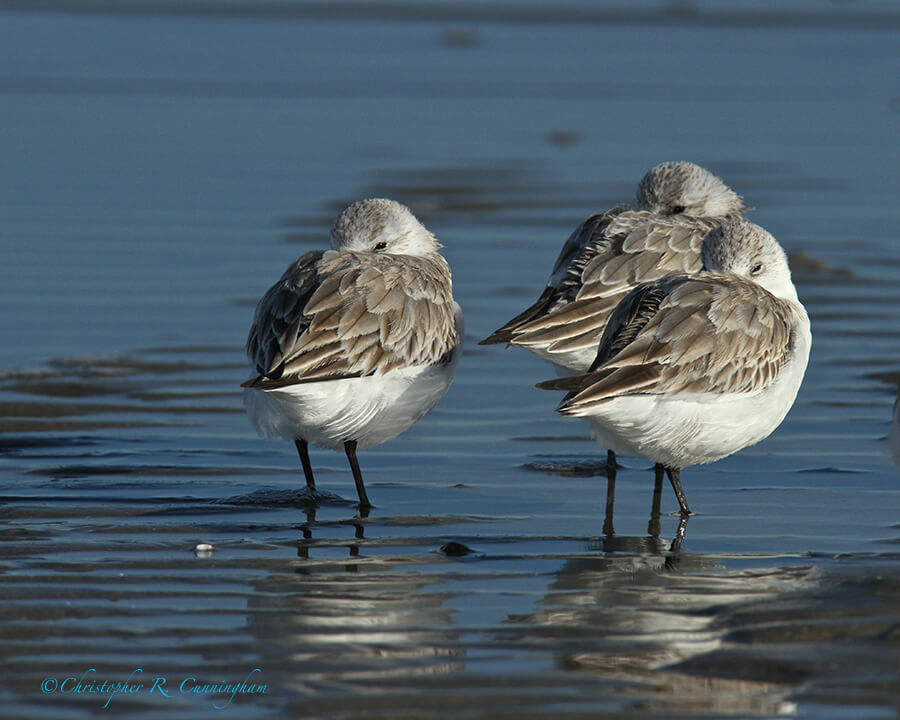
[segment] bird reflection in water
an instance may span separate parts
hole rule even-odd
[[[307,509],[297,540],[298,559],[276,562],[268,566],[269,573],[254,582],[254,592],[249,597],[247,630],[252,636],[262,664],[277,685],[295,694],[295,705],[286,717],[346,717],[358,711],[366,696],[398,693],[423,677],[452,675],[461,671],[464,653],[444,592],[430,591],[434,576],[407,570],[402,560],[375,554],[357,559],[363,542],[364,517],[333,521],[316,520],[317,509]],[[324,508],[318,508],[320,518],[326,515]],[[319,538],[331,532],[340,536]],[[351,559],[345,555],[349,543]]]
[[[604,537],[601,545],[603,552],[614,552],[621,551],[659,554],[666,552],[664,567],[669,570],[678,567],[681,547],[684,540],[689,516],[681,513],[675,534],[667,549],[664,549],[665,541],[660,540],[661,526],[661,501],[665,468],[657,463],[655,467],[655,479],[650,518],[648,522],[647,537],[619,537],[615,536],[614,519],[616,469],[614,465],[607,465],[607,487],[604,520],[602,530]]]
[[[317,543],[313,535],[313,528],[316,524],[316,507],[312,506],[304,510],[306,520],[299,527],[302,534],[302,539],[298,540],[297,553],[297,558],[309,559],[309,548]],[[365,520],[369,517],[370,507],[360,507],[357,515],[348,520],[339,522],[340,525],[353,525],[355,540],[365,541]],[[359,557],[360,551],[360,543],[351,542],[348,546],[349,557]]]
[[[604,552],[622,551],[655,554],[668,553],[666,565],[674,568],[678,563],[678,556],[685,537],[689,515],[679,514],[677,528],[672,541],[668,544],[660,538],[661,530],[661,503],[665,468],[661,465],[655,465],[655,478],[650,517],[647,526],[647,536],[632,536],[624,537],[616,535],[614,523],[615,491],[618,465],[614,463],[592,464],[548,461],[533,462],[526,466],[530,469],[555,475],[570,476],[604,476],[607,480],[601,548]]]

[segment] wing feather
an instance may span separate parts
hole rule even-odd
[[[289,266],[277,283],[270,288],[258,303],[253,323],[249,332],[246,347],[248,358],[259,374],[263,375],[283,362],[285,351],[305,329],[308,323],[303,313],[303,309],[320,283],[317,267],[324,253],[320,251],[312,251],[305,254]]]
[[[417,257],[345,251],[309,253],[292,265],[259,304],[246,348],[259,375],[246,386],[269,388],[304,382],[378,374],[400,367],[438,363],[458,343],[449,269],[440,255]]]
[[[715,221],[682,217],[663,217],[647,211],[620,210],[604,224],[596,226],[589,253],[579,255],[580,265],[569,266],[576,277],[569,279],[565,292],[558,292],[551,301],[545,297],[533,306],[535,312],[529,315],[527,310],[483,342],[506,342],[525,346],[550,344],[548,350],[558,352],[582,349],[596,346],[617,304],[638,284],[657,280],[674,273],[694,273],[701,269],[700,247],[706,234],[715,225]]]
[[[793,311],[787,302],[775,297],[750,280],[704,272],[701,276],[674,276],[650,285],[642,285],[630,293],[616,309],[602,338],[596,361],[589,373],[539,384],[544,389],[564,389],[570,392],[560,408],[566,414],[582,414],[592,406],[618,396],[639,393],[662,394],[691,393],[741,393],[758,391],[774,381],[791,352]]]
[[[511,319],[479,344],[518,343],[518,333],[533,321],[539,321],[548,314],[574,300],[581,285],[581,276],[585,267],[597,253],[603,251],[608,243],[607,228],[621,215],[635,212],[623,204],[605,212],[592,215],[577,227],[568,238],[555,262],[545,289],[535,303]]]

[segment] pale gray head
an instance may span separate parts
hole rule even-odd
[[[709,232],[702,243],[701,254],[704,270],[741,275],[753,281],[778,297],[796,300],[797,296],[793,284],[786,254],[774,237],[764,229],[741,218],[729,221]]]
[[[723,219],[737,216],[746,208],[742,199],[719,178],[698,165],[688,162],[664,162],[651,169],[642,179],[638,187],[637,200],[639,208],[663,215],[682,215],[695,218]]]
[[[331,232],[332,244],[336,250],[346,249],[356,251],[411,255],[427,255],[436,252],[441,246],[430,232],[420,223],[406,206],[388,199],[375,198],[358,201],[347,207],[336,220]]]

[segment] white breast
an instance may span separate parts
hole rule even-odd
[[[363,450],[390,440],[406,430],[433,408],[446,393],[454,377],[462,347],[462,315],[457,304],[456,309],[458,341],[449,362],[438,365],[401,368],[379,375],[301,383],[273,390],[244,389],[244,403],[252,423],[262,437],[284,439],[290,441],[301,438],[312,444],[341,451],[346,440],[356,440],[358,449]]]
[[[648,394],[619,397],[598,405],[590,416],[592,433],[600,445],[621,453],[646,457],[653,462],[676,468],[716,461],[764,439],[778,427],[793,404],[805,373],[811,345],[811,336],[808,318],[804,311],[794,327],[795,347],[774,383],[755,393],[654,395]]]

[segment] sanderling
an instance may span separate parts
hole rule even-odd
[[[635,285],[679,272],[696,272],[701,268],[700,247],[705,234],[724,221],[737,217],[746,208],[742,199],[719,178],[703,168],[690,162],[664,162],[648,171],[638,185],[636,210],[623,205],[589,217],[569,237],[556,261],[544,292],[536,302],[478,344],[502,344],[522,346],[554,365],[559,375],[586,372],[593,362],[602,333],[615,307]],[[612,471],[616,466],[615,453],[610,449],[607,455],[607,467]],[[595,426],[592,430],[597,442],[605,441]]]
[[[616,304],[636,285],[679,272],[696,272],[701,268],[700,247],[705,234],[724,221],[737,217],[745,208],[742,199],[710,172],[690,162],[665,162],[651,169],[640,182],[637,193],[637,210],[623,205],[589,217],[569,237],[555,263],[544,292],[536,302],[479,343],[516,345],[524,347],[554,364],[562,375],[586,372],[593,362],[602,332]]]
[[[557,410],[564,415],[586,417],[616,451],[647,457],[669,476],[683,515],[691,514],[680,483],[680,470],[689,465],[713,462],[767,437],[782,421],[795,399],[807,366],[811,343],[809,318],[795,291],[785,253],[768,231],[739,218],[712,230],[702,243],[703,271],[695,275],[678,274],[636,287],[617,306],[603,334],[594,363],[587,374],[541,382],[537,387],[570,391]]]
[[[440,244],[404,205],[385,199],[368,199],[351,204],[337,219],[331,233],[333,250],[308,252],[290,265],[280,279],[258,303],[245,348],[256,375],[243,384],[245,407],[256,430],[265,437],[281,437],[296,444],[308,488],[315,488],[308,450],[309,443],[347,453],[362,509],[370,507],[355,452],[385,442],[402,433],[434,407],[445,394],[453,380],[462,345],[462,312],[453,299],[450,268],[439,252]]]

